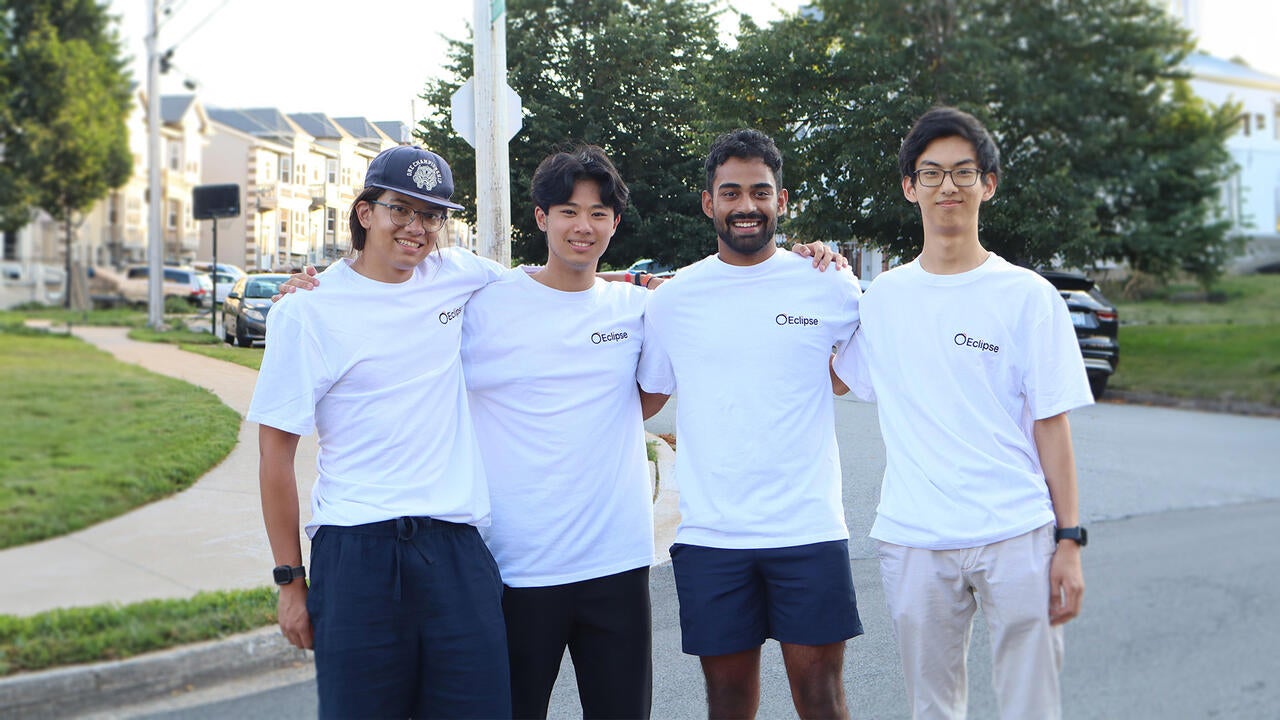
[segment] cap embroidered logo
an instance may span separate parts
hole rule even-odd
[[[408,169],[414,183],[421,189],[426,190],[430,190],[436,187],[442,181],[442,174],[435,164],[429,160],[420,160],[410,165]]]

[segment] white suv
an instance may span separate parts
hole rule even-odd
[[[165,266],[163,270],[164,276],[162,295],[166,300],[171,297],[183,298],[195,306],[208,304],[213,284],[209,276],[190,267]],[[137,265],[126,268],[124,278],[119,284],[119,290],[126,302],[139,305],[146,305],[149,297],[148,290],[149,265]]]

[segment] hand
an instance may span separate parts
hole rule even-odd
[[[296,647],[303,649],[313,649],[313,630],[306,604],[307,586],[304,580],[299,579],[280,587],[278,602],[278,623],[285,638]]]
[[[824,272],[830,264],[834,263],[837,270],[843,269],[849,266],[848,260],[842,255],[832,250],[823,243],[815,241],[805,244],[797,244],[792,247],[792,251],[804,257],[813,257],[813,266]]]
[[[289,280],[284,283],[278,288],[280,292],[272,296],[272,303],[277,302],[286,294],[294,293],[296,289],[312,290],[319,285],[319,283],[314,266],[307,265],[302,272],[292,274]]]
[[[1052,625],[1064,624],[1077,616],[1080,611],[1085,587],[1083,577],[1080,548],[1074,541],[1064,540],[1059,542],[1051,562],[1050,575],[1050,620]]]

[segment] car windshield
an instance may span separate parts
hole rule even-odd
[[[278,287],[288,278],[265,278],[250,280],[246,286],[245,297],[250,298],[270,298],[278,292]]]

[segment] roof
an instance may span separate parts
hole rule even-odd
[[[1246,86],[1280,90],[1280,76],[1272,75],[1239,63],[1201,53],[1192,53],[1184,59],[1183,64],[1195,77],[1209,80],[1213,80]]]
[[[195,96],[191,94],[185,95],[163,95],[159,98],[160,102],[160,116],[164,124],[175,124],[180,122],[195,101]]]
[[[332,118],[336,123],[353,136],[359,139],[394,140],[396,138],[388,138],[379,128],[364,117],[350,117]]]
[[[302,129],[276,108],[235,109],[209,108],[206,113],[213,120],[258,137],[276,138],[283,140],[292,140]]]
[[[311,113],[299,113],[289,114],[288,117],[304,131],[318,139],[342,139],[350,136],[332,119],[324,113],[315,112]]]
[[[373,124],[392,140],[399,143],[409,143],[413,142],[412,132],[409,126],[402,122],[398,121],[377,121]]]

